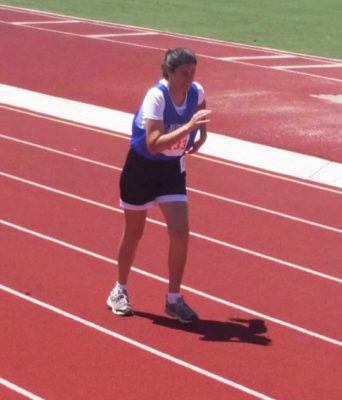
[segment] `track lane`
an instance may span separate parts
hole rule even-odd
[[[341,316],[336,308],[336,301],[339,297],[340,284],[276,265],[277,264],[261,260],[208,242],[203,253],[203,241],[192,237],[190,244],[190,251],[185,282],[189,285],[222,298],[229,300],[299,325],[326,335],[336,337]],[[0,178],[5,184],[1,204],[3,219],[39,232],[52,236],[111,258],[116,256],[116,243],[120,240],[122,225],[122,216],[109,210],[84,203],[17,182]],[[148,224],[135,264],[153,273],[166,276],[166,262],[167,237],[165,228],[154,224]],[[326,300],[322,305],[321,297],[316,295],[323,292]],[[158,248],[154,243],[158,236]],[[298,307],[299,298],[303,307]],[[14,206],[12,198],[17,199]],[[213,269],[211,275],[208,268]]]
[[[325,273],[339,276],[339,261],[341,257],[341,233],[332,232],[264,213],[237,205],[221,201],[190,192],[191,207],[190,212],[192,230],[206,236],[254,251],[272,257]],[[110,192],[111,198],[110,204],[116,204],[119,197],[118,188],[119,171],[105,169],[95,165],[87,165],[84,169],[84,163],[22,144],[5,140],[3,145],[2,170],[22,177],[23,169],[28,172],[32,171],[34,181],[41,182],[41,174],[49,182],[48,186],[59,188],[88,198],[102,201],[101,196],[106,190]],[[47,166],[44,172],[41,171],[41,165]],[[17,154],[14,163],[11,154]],[[75,190],[75,184],[81,188]],[[94,197],[93,192],[100,192]]]
[[[334,346],[266,322],[268,333],[263,335],[253,335],[247,339],[245,335],[247,323],[231,321],[231,317],[247,321],[250,316],[204,300],[190,294],[186,295],[189,302],[197,308],[203,320],[198,327],[192,330],[183,329],[163,316],[163,307],[166,285],[158,283],[147,278],[133,274],[130,284],[132,299],[138,314],[133,318],[119,318],[112,315],[105,307],[105,299],[113,281],[113,266],[63,248],[52,243],[46,243],[42,246],[41,240],[7,228],[1,229],[9,238],[8,247],[4,253],[11,256],[6,258],[8,268],[1,267],[4,284],[61,308],[122,334],[201,367],[272,396],[277,399],[320,399],[324,392],[331,399],[338,399],[339,389],[334,384],[338,379],[338,369],[339,357]],[[58,342],[59,335],[56,336],[56,328],[52,325],[51,340]],[[272,339],[272,344],[268,346],[265,338]],[[66,359],[67,364],[77,362],[77,358],[73,361]],[[78,333],[78,343],[83,343]],[[87,342],[93,342],[87,334]],[[26,307],[25,315],[30,318]],[[67,373],[63,368],[60,372]],[[14,251],[8,251],[11,246]],[[56,342],[56,347],[62,346]]]
[[[2,318],[13,321],[9,328],[1,332],[2,353],[10,362],[2,363],[1,368],[25,384],[35,388],[48,399],[76,399],[112,398],[119,395],[128,399],[135,399],[143,394],[147,398],[155,398],[162,395],[166,400],[176,397],[190,398],[194,396],[200,399],[205,399],[213,392],[220,400],[234,395],[238,399],[247,399],[252,397],[245,394],[162,359],[107,335],[81,325],[64,317],[45,310],[11,295],[1,290],[0,295],[2,300],[7,306],[1,309]],[[183,383],[189,380],[194,384],[190,386]],[[184,379],[179,380],[180,373]],[[110,314],[105,310],[107,316]]]

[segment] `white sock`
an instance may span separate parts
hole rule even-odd
[[[116,284],[113,290],[114,292],[115,293],[116,293],[121,290],[129,291],[128,290],[128,286],[126,283],[125,285],[121,284],[118,282],[116,282]]]
[[[178,292],[179,293],[170,293],[170,291],[167,295],[167,299],[168,303],[173,304],[175,304],[177,301],[181,296],[182,295]]]

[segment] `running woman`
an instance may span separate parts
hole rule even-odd
[[[118,253],[118,272],[117,281],[107,300],[107,304],[113,313],[120,315],[134,315],[128,294],[128,277],[138,244],[142,236],[148,209],[156,205],[160,207],[167,224],[169,239],[168,265],[169,273],[169,282],[165,308],[166,314],[184,323],[191,323],[197,320],[198,316],[185,302],[180,288],[186,262],[189,236],[187,195],[186,190],[186,177],[184,159],[185,153],[196,153],[205,141],[207,136],[206,125],[209,121],[206,106],[203,87],[194,80],[197,62],[196,56],[191,50],[184,48],[176,48],[167,50],[162,65],[163,77],[155,86],[148,90],[142,104],[135,115],[132,126],[132,134],[130,147],[120,179],[120,205],[124,209],[125,225]],[[199,130],[199,137],[195,136]]]

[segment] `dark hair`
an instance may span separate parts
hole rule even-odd
[[[174,71],[178,67],[185,64],[193,64],[197,65],[197,61],[196,56],[192,50],[185,48],[176,48],[172,49],[168,49],[165,54],[163,63],[161,65],[163,77],[168,80],[168,73]]]

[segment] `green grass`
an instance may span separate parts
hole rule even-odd
[[[336,58],[342,58],[342,41],[341,37],[342,15],[341,0],[193,0],[99,0],[95,1],[85,0],[7,0],[5,4],[52,11],[60,13],[159,29],[175,32],[208,37],[304,53]]]

